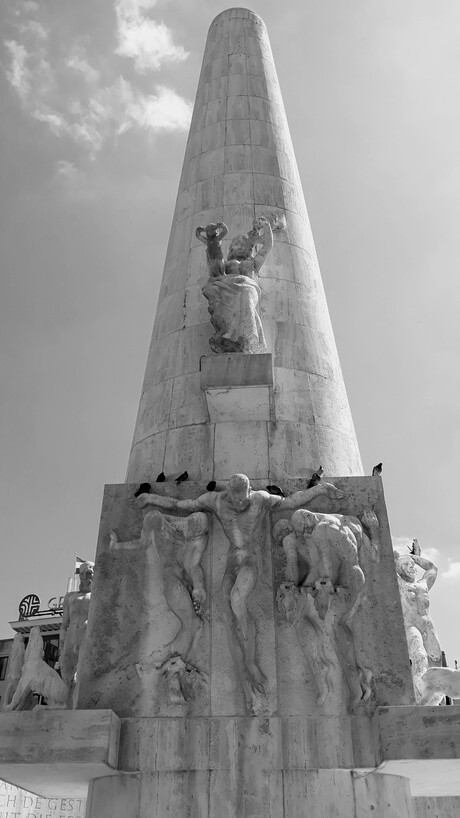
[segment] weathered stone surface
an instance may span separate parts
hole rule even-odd
[[[431,797],[417,797],[413,798],[414,814],[415,818],[457,818],[460,814],[460,796]]]
[[[307,815],[323,818],[367,818],[370,814],[376,818],[414,818],[408,780],[399,776],[368,773],[358,774],[343,770],[295,770],[291,771],[263,770],[247,761],[243,779],[239,765],[229,770],[160,772],[145,773],[138,782],[134,776],[122,776],[116,779],[98,779],[91,787],[88,800],[88,818],[136,818],[140,815],[174,816],[178,818],[260,818],[279,818],[284,815],[294,818],[303,818]]]
[[[0,714],[0,778],[26,790],[47,797],[56,796],[85,798],[89,781],[97,777],[115,774],[117,765],[120,729],[119,719],[111,710],[90,711],[53,711],[46,708],[29,712]]]
[[[121,542],[139,541],[145,513],[131,505],[138,484],[107,487],[103,506],[88,634],[88,645],[79,695],[80,708],[110,707],[119,715],[233,716],[246,714],[242,689],[229,648],[224,614],[222,585],[228,558],[229,541],[217,519],[210,520],[209,545],[201,560],[207,597],[203,631],[198,644],[197,667],[209,675],[209,689],[185,706],[169,701],[162,675],[153,667],[139,676],[137,665],[149,667],[178,633],[179,621],[167,605],[161,584],[161,562],[153,544],[126,550],[110,548],[110,531],[115,530]],[[370,712],[376,704],[410,704],[413,700],[412,683],[402,621],[401,608],[381,481],[370,478],[335,478],[331,480],[345,495],[338,503],[341,512],[363,519],[368,509],[374,509],[379,521],[379,544],[377,561],[364,553],[359,557],[366,580],[365,594],[353,618],[364,666],[372,671],[372,695],[363,712]],[[276,593],[285,580],[285,555],[282,547],[274,542],[267,527],[261,551],[260,582],[248,604],[256,625],[258,658],[268,682],[265,715],[302,716],[318,715],[317,690],[312,670],[294,632],[276,605]],[[266,424],[237,423],[239,447],[223,441],[219,448],[227,453],[225,460],[216,461],[214,474],[209,474],[202,483],[154,483],[162,465],[144,476],[158,496],[180,500],[195,499],[206,493],[207,479],[226,480],[248,462],[263,475],[266,467],[259,459],[259,450],[251,426],[259,428],[262,442]],[[322,714],[339,715],[347,713],[346,680],[339,674],[341,695]],[[278,483],[287,496],[307,487],[313,468],[305,479],[284,479]],[[311,508],[319,512],[339,510],[333,501],[318,497]],[[254,489],[265,489],[268,479],[249,474]],[[281,515],[290,519],[292,508],[287,515],[275,509],[271,516],[272,526]],[[233,423],[216,423],[215,436]],[[176,475],[182,470],[177,460]]]
[[[231,236],[246,234],[253,221],[272,212],[286,221],[285,230],[275,230],[274,247],[253,283],[261,289],[258,309],[268,350],[273,354],[280,389],[273,392],[270,413],[256,411],[245,419],[248,425],[243,438],[257,438],[258,464],[249,476],[274,481],[285,476],[301,475],[320,461],[329,473],[360,474],[362,470],[299,177],[267,34],[262,20],[244,9],[230,9],[217,17],[209,31],[176,204],[128,472],[128,481],[143,481],[162,446],[166,469],[175,470],[177,436],[157,437],[164,431],[202,424],[240,420],[219,406],[206,417],[198,399],[195,379],[189,408],[182,402],[180,413],[171,409],[171,384],[200,371],[200,358],[209,355],[208,341],[213,332],[201,290],[208,277],[207,257],[195,230],[201,226],[224,222],[230,232],[221,241],[223,257],[227,255]],[[195,480],[213,472],[214,461],[220,478],[228,477],[229,449],[240,447],[238,428],[230,425],[210,436],[198,434],[189,457],[189,445],[182,445],[184,467]],[[284,429],[272,429],[271,423],[279,419]],[[264,434],[257,424],[265,422]]]
[[[59,818],[64,815],[68,818],[85,818],[86,797],[58,796],[39,796],[0,780],[0,818],[43,818],[50,815]]]
[[[383,759],[452,759],[460,757],[460,706],[438,707],[383,707],[379,708],[379,721]]]

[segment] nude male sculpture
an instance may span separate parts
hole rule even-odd
[[[94,563],[87,561],[80,564],[79,574],[80,580],[80,586],[78,591],[69,592],[64,596],[62,622],[59,639],[59,664],[62,678],[69,690],[68,706],[72,709],[75,688],[77,667],[80,651],[86,632],[94,569]]]
[[[421,556],[420,545],[414,539],[411,553],[405,555],[395,554],[395,559],[405,627],[415,691],[417,702],[424,694],[424,685],[419,681],[421,677],[431,665],[435,665],[441,662],[441,649],[438,637],[432,620],[429,614],[429,592],[437,577],[437,567],[429,560]],[[419,580],[417,577],[417,566],[423,570],[423,574]]]
[[[293,510],[307,504],[318,496],[325,496],[338,500],[344,497],[344,493],[325,481],[310,489],[297,492],[286,498],[269,494],[265,491],[252,491],[247,475],[237,474],[230,478],[227,489],[222,492],[208,492],[193,500],[182,500],[151,494],[143,494],[131,504],[138,509],[151,505],[163,510],[192,512],[203,511],[213,514],[220,522],[230,545],[222,585],[225,618],[229,640],[229,646],[240,677],[248,706],[253,712],[260,707],[260,702],[265,690],[265,679],[256,658],[256,639],[255,624],[246,604],[257,586],[262,562],[262,549],[264,545],[264,525],[271,510]]]

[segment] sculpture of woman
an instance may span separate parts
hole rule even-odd
[[[262,217],[254,221],[252,230],[246,235],[239,235],[232,239],[229,249],[224,274],[211,275],[202,291],[208,302],[208,309],[211,315],[211,322],[215,331],[209,342],[212,350],[217,353],[234,352],[255,353],[262,352],[267,348],[258,309],[260,290],[255,278],[273,246],[273,234],[269,219]]]

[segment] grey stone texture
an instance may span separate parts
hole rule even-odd
[[[194,480],[228,479],[235,470],[228,450],[252,446],[254,458],[247,475],[273,483],[286,476],[309,476],[321,463],[328,474],[357,475],[363,473],[303,194],[268,37],[263,21],[250,10],[235,8],[218,14],[209,30],[174,215],[127,474],[127,482],[151,480],[157,473],[187,470]],[[261,269],[258,281],[261,291],[259,309],[269,353],[273,354],[274,386],[270,391],[271,413],[257,413],[235,428],[228,412],[207,407],[205,395],[200,386],[200,360],[209,354],[209,339],[213,333],[202,288],[208,277],[205,248],[195,234],[198,226],[224,221],[229,230],[221,245],[226,257],[231,237],[248,232],[255,218],[276,213],[286,219],[286,229],[274,231],[274,248]]]
[[[78,708],[111,708],[120,716],[194,716],[231,717],[248,715],[241,684],[229,648],[223,606],[222,584],[227,560],[228,541],[218,521],[209,515],[210,532],[208,546],[201,559],[207,598],[201,634],[196,646],[195,664],[208,683],[198,686],[186,705],[169,701],[166,678],[152,664],[162,658],[164,647],[173,640],[178,630],[178,619],[167,606],[162,589],[161,565],[154,545],[145,543],[128,550],[110,548],[110,532],[115,529],[120,541],[139,541],[146,510],[133,508],[131,502],[138,484],[106,486],[102,513],[87,639],[83,651],[78,698]],[[339,501],[320,496],[308,506],[313,510],[349,514],[361,518],[366,510],[373,508],[379,519],[379,551],[377,560],[366,553],[361,560],[366,581],[365,593],[353,621],[364,664],[372,671],[372,695],[369,703],[361,705],[362,712],[370,714],[377,705],[409,705],[413,703],[413,691],[390,535],[381,479],[369,477],[328,478],[346,496]],[[275,509],[266,519],[260,579],[248,605],[255,623],[258,661],[268,681],[263,714],[285,716],[344,715],[349,712],[347,687],[337,657],[333,654],[335,691],[322,708],[318,708],[316,683],[294,629],[279,610],[276,600],[278,589],[285,580],[285,553],[272,540],[270,528],[280,516],[291,516]],[[206,492],[206,484],[189,481],[177,486],[172,482],[153,484],[157,495],[179,499],[196,498]],[[307,479],[279,481],[280,488],[288,495],[307,487]],[[254,489],[265,489],[264,481],[251,481]]]
[[[118,760],[120,732],[120,721],[113,711],[101,710],[87,712],[59,711],[45,708],[27,712],[1,714],[0,729],[0,778],[26,790],[45,797],[57,796],[86,798],[89,781],[97,777],[115,774]]]

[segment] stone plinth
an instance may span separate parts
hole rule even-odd
[[[207,598],[201,630],[192,664],[199,672],[187,701],[178,702],[169,677],[161,668],[163,649],[178,633],[179,621],[167,605],[162,588],[162,568],[153,542],[141,544],[139,539],[146,511],[131,507],[137,484],[106,486],[101,520],[87,642],[80,674],[79,708],[111,708],[120,716],[191,716],[228,717],[249,715],[240,676],[231,654],[223,612],[222,585],[227,563],[229,543],[216,517],[209,515],[209,540],[201,561]],[[356,641],[366,666],[372,671],[372,697],[358,708],[362,714],[370,714],[376,706],[413,704],[413,690],[391,542],[381,480],[372,477],[330,479],[346,496],[340,503],[341,513],[362,517],[367,508],[376,510],[380,526],[378,554],[362,553],[362,566],[367,579],[366,593],[356,615]],[[274,542],[270,530],[280,516],[277,511],[266,517],[260,579],[250,603],[257,634],[257,654],[268,684],[260,716],[330,716],[349,715],[348,691],[337,655],[331,659],[332,691],[322,707],[317,704],[318,690],[305,648],[278,605],[276,596],[285,579],[285,556],[282,547]],[[173,483],[153,483],[153,491],[164,497],[191,499],[206,493],[206,485],[188,481],[177,486]],[[280,487],[288,495],[306,487],[307,480],[281,480]],[[318,511],[338,510],[323,497],[311,506]],[[111,531],[115,530],[122,546],[111,547]],[[265,484],[253,479],[253,489],[265,488]],[[240,461],[238,472],[246,467]],[[345,647],[349,637],[342,635]]]
[[[201,386],[206,397],[209,418],[212,423],[228,424],[219,428],[223,436],[228,429],[228,444],[220,447],[220,452],[216,453],[213,478],[226,480],[232,475],[224,458],[218,456],[229,446],[233,445],[235,436],[233,423],[247,421],[264,421],[275,420],[275,403],[273,395],[273,377],[272,354],[249,355],[245,354],[225,354],[204,358],[201,365]]]
[[[235,768],[230,771],[190,771],[168,774],[148,773],[138,778],[128,775],[113,779],[99,779],[93,783],[89,791],[87,811],[88,818],[138,818],[142,816],[173,816],[177,818],[280,818],[285,815],[291,818],[304,818],[311,815],[315,818],[366,818],[415,818],[408,780],[399,776],[368,773],[361,774],[345,770],[295,770],[291,772],[261,771],[251,779],[243,777],[241,769]]]
[[[435,707],[421,706],[419,707],[395,707],[379,708],[378,715],[382,763],[380,769],[386,773],[399,774],[408,777],[411,782],[411,791],[414,796],[457,797],[457,809],[460,816],[460,706]]]
[[[39,710],[0,714],[0,778],[16,786],[41,796],[72,797],[86,798],[89,781],[98,777],[116,774],[118,756],[120,721],[111,710],[83,711],[55,711],[44,708]]]

